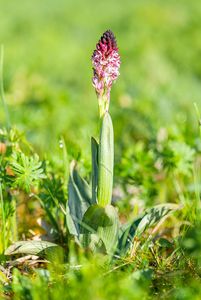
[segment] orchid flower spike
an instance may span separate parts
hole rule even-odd
[[[99,103],[100,117],[101,117],[109,110],[110,94],[112,83],[119,77],[120,58],[115,37],[111,30],[107,30],[102,36],[97,44],[92,56],[92,62],[94,75],[92,81],[97,94]]]

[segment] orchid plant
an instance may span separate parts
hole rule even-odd
[[[120,61],[120,57],[115,37],[111,30],[107,30],[102,36],[98,42],[92,56],[93,76],[92,82],[95,89],[98,100],[100,123],[100,132],[99,141],[92,137],[91,140],[92,164],[92,169],[91,184],[88,184],[78,173],[75,161],[71,162],[68,189],[68,198],[65,213],[68,232],[80,246],[84,247],[93,251],[105,253],[114,257],[125,255],[129,252],[133,256],[139,243],[139,238],[146,229],[160,221],[166,216],[172,212],[178,209],[177,205],[168,203],[159,205],[149,209],[132,221],[126,224],[120,225],[117,209],[112,204],[113,175],[114,161],[114,137],[112,120],[109,113],[110,95],[111,89],[113,84],[119,76]],[[6,254],[26,253],[39,254],[42,250],[51,248],[57,245],[44,241],[33,241],[28,244],[22,241],[14,244],[7,249]]]
[[[77,183],[81,180],[78,176],[77,172],[74,167],[71,172],[69,187],[69,200],[67,206],[67,223],[70,233],[77,236],[84,246],[92,248],[101,248],[105,247],[107,252],[112,252],[116,244],[119,228],[117,211],[111,204],[112,197],[113,177],[114,153],[114,137],[112,120],[109,113],[110,93],[113,82],[119,77],[120,58],[116,41],[113,32],[108,29],[102,36],[97,44],[92,56],[93,76],[92,82],[95,89],[98,100],[100,121],[100,133],[99,144],[93,136],[91,140],[92,158],[92,190],[90,195],[89,186],[82,179],[82,189],[78,188]],[[79,191],[88,191],[88,197]],[[110,237],[110,242],[107,238],[108,234]]]
[[[98,100],[100,121],[100,131],[99,144],[93,136],[91,140],[92,158],[92,170],[91,191],[89,185],[78,175],[75,164],[71,165],[71,171],[69,185],[69,199],[67,203],[67,211],[66,218],[67,224],[70,234],[74,235],[79,243],[95,251],[103,251],[110,255],[125,255],[129,250],[132,254],[136,248],[135,238],[143,233],[146,228],[154,224],[171,212],[178,208],[176,205],[170,204],[159,205],[146,211],[140,216],[130,223],[121,226],[119,221],[117,209],[111,204],[112,200],[113,177],[114,157],[114,137],[112,120],[109,113],[110,95],[111,89],[113,84],[119,76],[120,61],[120,57],[115,37],[111,30],[107,30],[102,36],[98,42],[92,56],[93,74],[92,82],[95,89]]]

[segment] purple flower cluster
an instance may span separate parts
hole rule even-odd
[[[120,59],[119,55],[116,41],[114,35],[112,31],[109,30],[104,33],[99,41],[96,46],[96,50],[94,50],[92,57],[92,62],[94,74],[92,82],[98,96],[99,97],[106,96],[108,102],[110,97],[110,92],[112,85],[113,81],[115,81],[119,75]]]

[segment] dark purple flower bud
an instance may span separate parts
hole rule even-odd
[[[104,33],[99,41],[96,46],[96,50],[94,50],[92,57],[92,62],[94,74],[93,79],[93,85],[99,98],[104,98],[107,103],[107,110],[109,106],[110,92],[112,85],[113,81],[115,81],[119,75],[120,59],[120,55],[119,57],[118,50],[116,40],[112,31],[109,30]]]

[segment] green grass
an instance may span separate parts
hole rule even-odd
[[[106,0],[95,2],[90,0],[28,1],[23,0],[19,3],[12,1],[0,0],[0,44],[4,45],[4,85],[6,106],[2,102],[0,112],[0,276],[0,299],[41,299],[41,295],[46,299],[95,299],[99,300],[114,299],[201,299],[200,278],[201,256],[200,221],[200,158],[201,148],[199,124],[199,112],[201,108],[201,62],[200,58],[201,2],[184,0],[124,1]],[[92,70],[90,58],[99,37],[108,28],[113,30],[117,38],[121,59],[120,77],[112,89],[110,111],[112,116],[115,136],[115,156],[113,202],[118,209],[121,222],[131,221],[147,208],[167,202],[179,204],[182,208],[157,225],[147,229],[140,237],[140,245],[134,253],[130,252],[124,257],[114,259],[99,253],[94,254],[77,246],[67,229],[65,216],[69,162],[73,159],[78,161],[79,172],[89,183],[91,171],[90,136],[98,137],[98,107],[95,93],[91,84]],[[4,256],[6,247],[19,240],[29,240],[42,237],[63,247],[64,251],[53,256],[25,257],[21,255]],[[9,113],[11,129],[8,125],[7,108]]]

